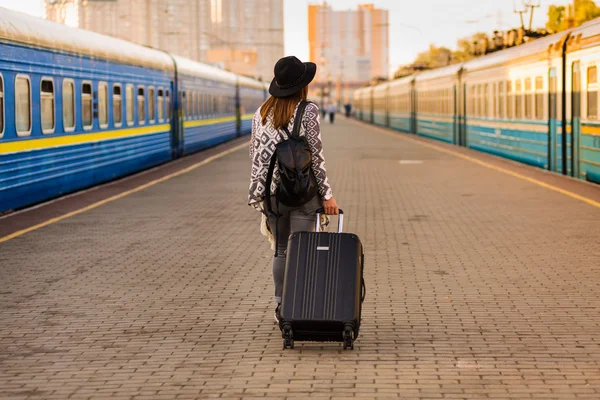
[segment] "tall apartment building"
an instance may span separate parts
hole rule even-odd
[[[341,95],[339,91],[341,86],[352,87],[358,87],[376,77],[387,77],[389,73],[389,43],[388,34],[389,16],[387,10],[377,9],[371,4],[363,4],[358,6],[357,10],[348,10],[340,11],[334,10],[325,2],[321,4],[308,6],[309,31],[309,54],[310,60],[317,63],[319,67],[316,80],[321,84],[329,82],[338,87],[338,100]]]
[[[270,81],[273,76],[273,68],[278,59],[284,56],[284,33],[283,24],[284,18],[283,13],[284,9],[283,0],[212,0],[213,6],[213,16],[211,49],[223,51],[229,49],[233,52],[237,50],[248,52],[246,58],[254,51],[257,61],[256,68],[257,72],[256,76],[261,78],[265,81]]]
[[[283,55],[283,0],[45,0],[47,19],[156,48],[199,61],[217,65],[237,73],[270,79],[273,74],[273,66],[277,59]]]

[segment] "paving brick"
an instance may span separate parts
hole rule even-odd
[[[325,154],[335,195],[346,214],[346,229],[359,234],[365,248],[368,295],[363,310],[363,325],[354,351],[342,351],[340,344],[297,344],[295,350],[281,351],[281,335],[272,322],[271,251],[258,230],[259,214],[245,205],[250,164],[245,151],[236,152],[191,172],[4,243],[0,247],[0,399],[130,398],[141,399],[247,398],[510,399],[600,399],[600,299],[597,294],[600,283],[600,212],[590,205],[401,138],[400,134],[387,133],[342,119],[335,126],[324,124]],[[474,152],[469,155],[496,164],[500,162]],[[423,164],[400,164],[399,160],[422,160]],[[544,178],[547,174],[531,169],[526,173]],[[568,187],[585,184],[568,181]]]

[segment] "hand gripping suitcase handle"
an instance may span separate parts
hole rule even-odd
[[[316,226],[315,232],[319,232],[320,230],[320,215],[324,213],[324,208],[319,208],[316,212]],[[338,229],[338,233],[342,233],[343,227],[343,214],[344,214],[342,209],[339,209]]]

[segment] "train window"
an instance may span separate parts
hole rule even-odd
[[[155,91],[154,87],[149,87],[148,90],[148,115],[149,123],[154,123],[156,118],[155,99]]]
[[[196,95],[194,107],[194,111],[196,114],[196,119],[200,119],[200,93],[196,92]]]
[[[190,91],[188,95],[188,111],[189,119],[192,119],[192,121],[195,117],[195,110],[194,99],[195,93],[194,91]]]
[[[544,101],[543,80],[543,76],[538,76],[535,80],[535,119],[540,120],[544,120]]]
[[[486,117],[485,118],[489,117],[490,113],[489,112],[489,99],[488,84],[484,84],[483,87],[483,112],[482,117]]]
[[[192,119],[193,117],[193,92],[190,91],[187,97],[187,114],[188,118],[186,119]]]
[[[100,82],[98,85],[98,119],[100,127],[104,128],[108,127],[108,85],[104,82]]]
[[[572,89],[571,94],[572,114],[572,118],[577,118],[581,116],[581,74],[580,61],[576,61],[572,63]]]
[[[82,120],[84,129],[90,129],[93,124],[92,99],[92,84],[88,82],[84,82],[82,85]]]
[[[514,115],[514,97],[512,89],[512,81],[508,81],[506,82],[507,104],[506,108],[507,118],[509,119],[513,119]]]
[[[205,113],[204,109],[205,105],[205,95],[204,93],[200,93],[199,98],[199,115],[200,119],[204,119],[205,117]]]
[[[498,85],[498,118],[503,119],[504,117],[505,101],[504,82],[499,82]]]
[[[492,86],[492,107],[490,117],[495,118],[497,114],[498,93],[497,83],[493,83]]]
[[[523,108],[522,107],[523,101],[522,92],[521,88],[522,88],[521,80],[516,80],[515,85],[515,95],[514,93],[515,101],[515,118],[518,119],[522,119],[522,112]]]
[[[525,118],[528,119],[533,119],[534,99],[534,97],[532,91],[532,85],[531,78],[526,78],[525,81],[525,91],[524,95],[525,99]]]
[[[17,75],[15,82],[15,100],[16,116],[15,123],[16,121],[17,134],[20,136],[28,136],[31,132],[31,89],[29,77],[24,75]]]
[[[185,120],[187,115],[187,109],[186,111],[187,105],[187,96],[185,91],[182,91],[181,94],[181,106],[183,114],[183,120]]]
[[[161,87],[158,90],[158,104],[157,102],[158,110],[158,121],[160,122],[164,122],[164,114],[165,116],[164,109],[164,91]]]
[[[166,99],[165,104],[166,102],[167,116],[169,122],[172,116],[172,110],[171,108],[170,93],[168,89],[166,92]]]
[[[1,74],[0,75],[0,138],[4,136],[4,127],[5,123],[4,118],[4,93],[3,78]]]
[[[475,114],[475,104],[474,100],[475,96],[475,86],[470,86],[469,90],[468,105],[468,112],[469,116],[474,116]]]
[[[197,117],[196,113],[197,93],[196,91],[191,91],[190,94],[190,110],[189,108],[190,119],[196,119]]]
[[[75,114],[74,81],[70,79],[64,79],[62,87],[62,100],[63,122],[63,128],[65,132],[70,132],[74,130],[75,126]]]
[[[29,77],[24,75],[17,75],[15,82],[15,100],[16,116],[15,123],[16,121],[17,134],[20,136],[28,136],[31,132],[31,89]]]
[[[126,111],[127,125],[131,126],[132,125],[134,124],[134,89],[133,85],[129,84],[126,87]]]
[[[115,84],[113,87],[113,121],[115,127],[122,127],[122,90],[121,85]]]
[[[478,101],[477,108],[477,115],[478,117],[482,117],[485,115],[485,111],[483,101],[483,85],[479,84],[478,86],[477,84],[477,103]]]
[[[40,86],[40,108],[42,132],[45,134],[53,133],[55,128],[55,107],[54,84],[53,80],[50,78],[42,78]]]
[[[598,119],[598,95],[597,72],[597,66],[592,66],[587,68],[587,119]]]
[[[141,87],[138,87],[137,96],[138,118],[138,122],[140,125],[145,124],[146,120],[146,112],[145,95],[145,91],[144,87],[139,86]]]

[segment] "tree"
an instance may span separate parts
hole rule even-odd
[[[546,27],[549,31],[554,32],[559,32],[565,29],[565,25],[564,21],[565,15],[566,10],[564,6],[550,5],[548,12],[548,22],[546,23]]]
[[[416,65],[421,65],[425,67],[432,68],[436,68],[444,66],[449,65],[453,62],[453,57],[452,52],[450,49],[443,47],[438,47],[432,44],[431,44],[428,50],[420,53],[417,56],[414,63]]]
[[[554,32],[560,32],[570,27],[578,27],[584,23],[600,16],[600,9],[593,0],[574,0],[574,4],[566,7],[562,6],[550,5],[548,12],[548,20],[546,24],[547,29]]]
[[[575,26],[579,26],[586,22],[591,20],[600,16],[600,7],[596,6],[595,2],[592,0],[574,0],[574,20]]]
[[[475,47],[474,43],[486,38],[487,38],[487,34],[482,32],[478,32],[473,35],[463,38],[459,39],[457,43],[457,50],[453,54],[454,59],[460,62],[464,62],[476,57],[475,53]]]

